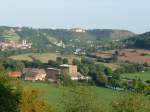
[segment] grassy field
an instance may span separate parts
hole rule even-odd
[[[12,41],[16,41],[17,42],[20,38],[16,33],[12,32],[8,32],[8,33],[4,35],[4,38],[7,40]]]
[[[98,62],[96,58],[89,57],[85,57],[90,59],[94,61],[95,61],[96,64],[100,64],[110,68],[114,71],[115,70],[121,66],[117,63],[110,63]]]
[[[149,80],[150,80],[150,72],[146,72],[142,73],[143,72],[140,72],[136,73],[130,73],[124,74],[121,76],[133,79],[135,78],[139,78],[144,81]]]
[[[102,64],[107,67],[111,68],[113,71],[120,67],[119,64],[115,63],[109,63],[97,62],[97,64]]]
[[[49,61],[47,60],[54,60],[55,61],[57,57],[69,58],[68,59],[70,64],[71,64],[73,59],[75,58],[76,59],[81,60],[81,57],[74,55],[63,55],[63,56],[58,53],[27,53],[29,54],[24,54],[8,57],[15,60],[23,60],[32,61],[32,57],[41,61],[45,63]],[[120,66],[114,63],[109,63],[95,62],[98,64],[102,64],[107,67],[112,68],[110,69],[114,70],[118,68]]]
[[[49,61],[47,60],[54,60],[55,61],[57,57],[69,58],[68,59],[70,64],[74,58],[79,59],[80,61],[80,57],[73,55],[63,55],[63,56],[58,53],[27,53],[29,54],[25,54],[13,56],[9,57],[9,58],[17,60],[23,60],[32,61],[32,57],[41,61],[45,63]]]
[[[57,85],[44,83],[38,83],[24,82],[24,85],[27,87],[34,87],[39,88],[42,92],[42,94],[41,94],[46,101],[49,101],[47,102],[51,105],[57,105],[61,103],[62,94],[63,94],[64,87],[58,87]],[[105,88],[95,87],[91,87],[92,90],[94,94],[97,98],[97,101],[100,106],[104,108],[111,108],[110,104],[111,104],[112,101],[116,99],[122,94],[123,94],[123,93],[109,89]]]

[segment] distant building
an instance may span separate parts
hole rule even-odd
[[[78,54],[83,50],[79,48],[75,50],[74,54]]]
[[[31,43],[27,43],[26,39],[25,41],[24,39],[21,44],[17,44],[16,47],[17,48],[24,49],[28,49],[32,47],[32,44]]]
[[[69,75],[72,80],[78,80],[78,76],[77,67],[78,66],[74,65],[62,64],[64,65],[60,65],[61,69],[61,74],[65,75]]]
[[[60,69],[52,68],[47,68],[46,71],[46,75],[47,73],[46,78],[46,79],[53,82],[57,82],[60,78]]]
[[[13,72],[9,72],[8,75],[13,78],[20,78],[22,76],[22,72],[18,71],[11,71]]]
[[[87,76],[83,76],[80,72],[77,71],[77,67],[78,66],[74,65],[62,64],[64,65],[60,65],[61,73],[63,75],[69,75],[72,81],[73,80],[90,80],[91,78]]]
[[[45,80],[46,74],[46,73],[44,69],[32,68],[24,68],[23,71],[24,76],[25,80],[35,81],[38,80]]]
[[[64,41],[61,41],[53,43],[57,46],[65,48],[66,47],[64,43],[62,42]]]
[[[75,50],[74,54],[77,55],[85,55],[86,54],[85,50],[79,48]]]
[[[19,43],[15,41],[14,41],[0,42],[0,49],[3,51],[7,49],[18,49],[16,48],[23,49],[28,49],[32,47],[32,44],[27,42],[26,40],[23,40],[22,43]]]
[[[78,28],[74,28],[70,30],[70,31],[78,33],[84,33],[86,31],[84,29]]]

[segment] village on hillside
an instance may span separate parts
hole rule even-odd
[[[0,50],[3,51],[9,49],[30,49],[32,47],[32,43],[27,42],[26,40],[22,40],[22,42],[21,43],[14,41],[4,41],[6,42],[0,41]]]
[[[39,81],[44,81],[46,80],[52,82],[56,82],[60,81],[60,79],[62,76],[63,75],[69,76],[71,80],[88,80],[91,78],[87,76],[83,76],[79,71],[78,73],[77,66],[75,65],[62,64],[64,65],[60,65],[60,69],[54,68],[41,69],[37,68],[25,68],[21,71],[15,71],[9,72],[9,76],[13,78],[21,78],[27,81],[34,81],[32,82]]]

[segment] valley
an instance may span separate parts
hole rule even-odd
[[[94,29],[88,30],[80,28],[66,29],[37,29],[25,27],[20,28],[18,27],[0,27],[0,41],[1,45],[0,58],[0,71],[17,83],[23,88],[24,93],[27,97],[21,97],[23,98],[27,98],[23,100],[28,100],[28,94],[30,96],[35,94],[46,104],[51,106],[59,112],[63,112],[63,107],[68,108],[65,103],[70,103],[76,103],[83,102],[87,105],[98,108],[105,111],[111,112],[116,101],[120,101],[120,97],[121,98],[125,96],[130,97],[130,93],[141,93],[149,95],[150,85],[150,54],[149,45],[143,46],[137,46],[137,41],[140,41],[140,36],[146,35],[144,34],[138,35],[129,31],[125,30],[101,29]],[[140,98],[148,98],[143,96]],[[93,99],[93,104],[90,103]]]
[[[150,0],[1,0],[0,13],[0,112],[150,112],[150,14]]]

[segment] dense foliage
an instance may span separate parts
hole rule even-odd
[[[146,49],[150,49],[150,32],[146,32],[148,33],[141,34],[134,37],[126,40],[126,42],[129,47],[142,48]]]
[[[52,108],[42,99],[41,98],[37,89],[33,88],[28,88],[27,90],[23,87],[21,82],[19,80],[10,78],[6,74],[0,73],[0,105],[0,111],[3,112],[54,112]]]
[[[149,104],[150,101],[148,99],[147,100],[143,94],[140,94],[130,93],[125,95],[124,95],[119,98],[118,99],[117,101],[113,101],[112,105],[113,109],[113,112],[148,112],[150,111]]]
[[[20,96],[21,96],[21,88],[18,81],[15,81],[1,73],[0,76],[0,92],[1,90],[0,95],[0,111],[3,112],[19,112],[19,108],[18,108]]]

